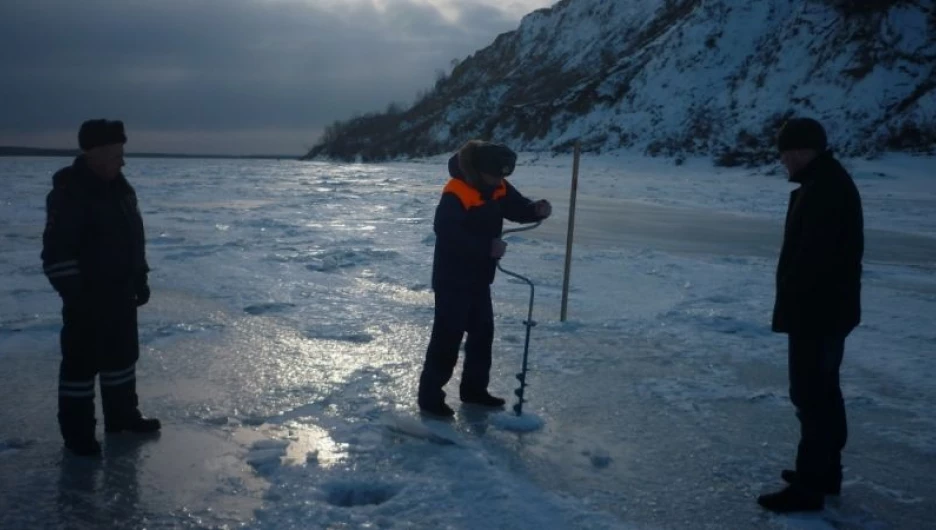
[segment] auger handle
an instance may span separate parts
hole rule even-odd
[[[507,235],[511,233],[515,233],[534,229],[538,227],[542,224],[542,221],[536,221],[535,223],[514,228],[503,230],[502,237]]]

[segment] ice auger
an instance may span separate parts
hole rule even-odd
[[[528,313],[527,319],[523,322],[526,328],[526,332],[521,371],[516,376],[521,385],[514,392],[519,401],[512,407],[517,416],[522,415],[522,408],[524,401],[524,390],[527,385],[526,382],[528,367],[528,359],[531,330],[537,323],[532,319],[535,287],[531,280],[521,275],[503,268],[498,259],[497,266],[498,270],[507,275],[522,281],[530,287],[530,293]],[[531,230],[539,226],[542,222],[537,222],[533,224],[516,228],[504,230],[501,237],[513,233]]]

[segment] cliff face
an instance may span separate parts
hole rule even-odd
[[[761,163],[774,158],[773,141],[777,127],[790,115],[810,115],[826,123],[833,145],[844,154],[864,155],[886,150],[932,151],[936,143],[936,13],[933,0],[633,0],[567,0],[526,16],[517,30],[499,36],[492,44],[467,58],[411,108],[367,116],[332,125],[308,157],[375,160],[405,156],[425,156],[453,150],[466,139],[478,137],[507,142],[517,149],[537,151],[567,150],[577,138],[588,151],[608,151],[623,148],[638,149],[657,156],[710,155],[722,164]]]

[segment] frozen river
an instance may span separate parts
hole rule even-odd
[[[147,229],[153,299],[140,313],[143,355],[138,366],[142,410],[165,422],[159,439],[106,438],[104,459],[96,464],[64,455],[55,422],[59,304],[39,267],[44,201],[52,173],[65,159],[0,159],[0,528],[537,528],[795,528],[926,529],[936,508],[931,485],[936,469],[936,324],[936,185],[918,175],[927,161],[900,159],[893,175],[871,162],[855,162],[868,220],[864,323],[848,341],[842,376],[851,426],[843,497],[819,516],[779,517],[763,513],[753,501],[759,493],[780,486],[779,470],[792,464],[798,428],[787,397],[785,340],[769,332],[774,268],[789,185],[779,177],[690,167],[693,182],[681,183],[649,161],[597,161],[582,168],[569,323],[558,322],[565,233],[567,166],[548,159],[518,170],[515,185],[530,196],[553,199],[557,215],[538,230],[510,237],[504,266],[530,276],[538,286],[526,411],[543,420],[543,428],[523,435],[503,429],[483,412],[463,407],[445,433],[457,443],[444,445],[388,430],[387,420],[415,414],[415,387],[431,324],[431,217],[445,176],[440,162],[364,166],[309,163],[130,159],[126,173],[138,192]],[[497,338],[492,390],[511,396],[522,351],[527,290],[501,276],[495,284]]]

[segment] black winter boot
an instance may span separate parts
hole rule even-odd
[[[159,432],[161,428],[161,424],[159,420],[154,418],[146,418],[138,416],[129,420],[118,423],[106,423],[105,428],[106,433],[111,434],[123,432],[129,432],[139,434],[154,434]]]
[[[494,408],[499,408],[504,406],[506,402],[504,399],[490,395],[487,391],[474,393],[465,393],[461,394],[461,401],[464,403],[477,405]]]
[[[92,436],[90,437],[84,437],[80,438],[76,437],[68,438],[64,440],[65,447],[75,455],[85,457],[94,457],[102,455],[102,448],[99,442]]]
[[[762,495],[758,498],[758,502],[763,508],[776,513],[813,512],[824,510],[824,500],[821,494],[814,493],[795,485],[791,485],[784,489],[775,493]]]
[[[436,400],[438,401],[426,402],[420,402],[419,407],[422,413],[445,418],[453,417],[455,414],[454,410],[445,403],[444,400]]]
[[[73,453],[80,456],[96,456],[101,454],[101,447],[95,437],[96,420],[94,414],[93,390],[89,391],[89,395],[84,395],[77,397],[70,395],[71,389],[60,389],[58,419],[61,434],[66,448]]]
[[[826,475],[821,482],[815,489],[827,495],[838,496],[841,494],[842,475],[840,470],[837,474]],[[794,470],[787,469],[782,471],[781,476],[783,480],[789,484],[793,484],[797,482],[797,472]]]

